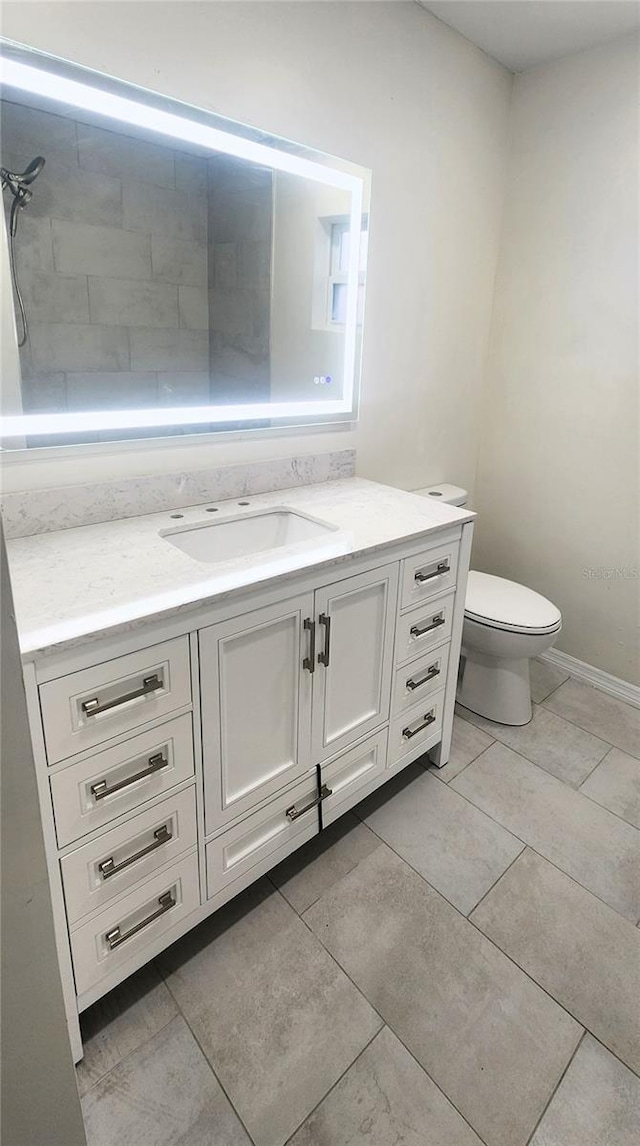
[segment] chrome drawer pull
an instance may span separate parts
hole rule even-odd
[[[168,758],[163,756],[162,751],[148,758],[148,766],[144,769],[110,787],[105,779],[92,785],[90,791],[96,801],[101,800],[135,783],[140,780],[152,775],[169,764]]]
[[[404,739],[409,740],[416,735],[435,722],[436,718],[432,709],[429,713],[425,714],[423,721],[417,728],[412,729],[408,726],[401,732]]]
[[[439,563],[434,571],[429,573],[425,573],[419,569],[414,576],[414,580],[420,584],[450,572],[450,564],[445,561],[440,563]]]
[[[150,915],[124,933],[121,933],[119,925],[105,934],[105,938],[111,951],[118,947],[175,906],[177,901],[173,896],[171,890],[169,890],[158,897],[159,908]]]
[[[331,617],[324,613],[319,614],[319,623],[325,627],[325,644],[324,651],[318,654],[318,662],[328,668],[330,661],[331,624]]]
[[[326,784],[322,784],[320,791],[312,800],[303,807],[298,809],[293,805],[285,811],[286,816],[292,822],[319,804],[325,799],[332,794],[332,789],[329,789]]]
[[[441,612],[433,617],[430,623],[424,626],[415,625],[410,628],[410,635],[415,638],[419,637],[430,631],[434,630],[445,624],[445,620]]]
[[[431,680],[440,675],[440,667],[436,665],[431,665],[424,676],[418,679],[412,678],[407,679],[406,684],[406,688],[411,691],[415,690],[430,680]]]
[[[156,672],[143,679],[142,687],[122,696],[101,704],[97,696],[81,703],[82,710],[86,716],[95,716],[136,699],[157,691],[163,687],[163,682]]]
[[[310,635],[309,650],[309,655],[303,659],[303,668],[313,674],[315,671],[315,622],[308,617],[303,622],[304,629],[309,631]]]
[[[116,864],[112,856],[98,864],[98,868],[102,876],[105,880],[130,866],[132,864],[156,850],[173,838],[167,823],[154,831],[154,842],[143,848],[136,853]]]

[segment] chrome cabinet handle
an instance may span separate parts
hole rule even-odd
[[[415,625],[410,628],[410,635],[413,637],[419,637],[445,624],[445,620],[441,612],[439,615],[434,616],[430,623],[424,626]]]
[[[325,627],[325,644],[324,651],[318,654],[318,662],[328,668],[330,661],[331,624],[331,619],[329,615],[321,613],[319,617],[319,623]]]
[[[172,839],[172,835],[166,823],[154,831],[154,842],[143,848],[134,854],[116,864],[111,856],[98,864],[98,868],[102,876],[105,880],[125,869],[137,861],[156,850]]]
[[[157,674],[157,672],[143,679],[142,687],[112,700],[101,704],[97,696],[82,702],[81,707],[85,715],[90,717],[100,714],[138,698],[159,690],[163,687],[163,682]]]
[[[322,784],[320,791],[311,801],[301,808],[296,808],[295,804],[286,810],[286,816],[292,822],[319,804],[325,799],[332,794],[332,790],[326,784]]]
[[[424,715],[423,721],[417,728],[412,729],[408,726],[401,732],[404,739],[409,740],[416,735],[435,722],[436,718],[432,709],[431,711]]]
[[[147,767],[131,776],[111,786],[104,780],[99,781],[91,786],[90,791],[96,801],[101,800],[153,774],[163,768],[168,766],[169,760],[160,752],[148,758]]]
[[[160,917],[176,905],[177,901],[173,896],[171,889],[158,897],[159,908],[143,920],[131,928],[127,932],[122,933],[118,925],[105,934],[105,938],[111,951],[115,949]]]
[[[430,680],[440,675],[441,670],[438,665],[433,665],[428,668],[426,675],[418,679],[412,678],[407,679],[406,684],[406,688],[411,691],[415,690]]]
[[[309,631],[310,635],[309,650],[309,655],[303,659],[303,668],[307,670],[311,673],[315,673],[315,634],[316,630],[315,623],[312,619],[306,618],[303,623],[304,629]]]
[[[434,578],[444,575],[450,571],[450,565],[447,561],[438,563],[438,564],[435,570],[429,573],[425,573],[419,569],[414,575],[414,579],[419,585]]]

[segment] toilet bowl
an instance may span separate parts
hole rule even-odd
[[[468,578],[462,639],[461,663],[457,699],[464,707],[493,721],[508,725],[522,725],[528,723],[532,714],[529,672],[529,661],[552,646],[562,628],[561,614],[556,606],[536,592],[516,582],[472,570]],[[436,486],[413,492],[426,496],[434,496],[450,504],[465,505],[466,491],[454,486]]]
[[[512,581],[472,570],[468,577],[462,640],[462,661],[457,700],[466,708],[499,723],[510,725],[527,724],[532,715],[529,672],[529,660],[551,647],[561,629],[561,614],[553,604],[536,592]]]

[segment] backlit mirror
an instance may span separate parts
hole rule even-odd
[[[2,47],[3,88],[0,109],[0,153],[6,233],[2,235],[3,305],[13,307],[17,340],[15,377],[3,369],[2,447],[17,448],[348,420],[356,416],[367,253],[369,173],[363,168],[249,129],[208,113],[5,42]]]

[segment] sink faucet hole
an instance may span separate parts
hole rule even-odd
[[[240,506],[246,506],[250,505],[250,502],[248,501],[239,501],[238,504]]]

